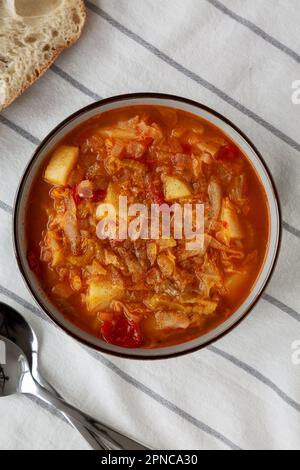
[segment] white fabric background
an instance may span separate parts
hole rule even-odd
[[[40,364],[43,373],[67,399],[87,412],[158,449],[300,449],[300,366],[292,365],[292,343],[300,338],[300,252],[300,139],[299,135],[300,107],[292,104],[292,82],[300,78],[299,1],[295,0],[159,0],[94,0],[88,3],[88,20],[84,34],[77,45],[63,54],[47,74],[0,116],[0,299],[17,308],[37,331],[41,345]],[[134,362],[91,353],[46,321],[27,291],[20,277],[13,254],[11,236],[11,208],[19,179],[38,141],[66,116],[98,98],[136,91],[157,91],[186,96],[216,109],[238,124],[256,144],[269,164],[279,189],[284,215],[283,245],[277,270],[265,296],[239,328],[210,348],[182,358],[152,363]],[[87,445],[72,428],[58,417],[23,396],[0,400],[0,449],[86,449]]]

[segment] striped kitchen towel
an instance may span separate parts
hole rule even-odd
[[[300,141],[299,130],[300,116],[299,91],[300,69],[299,0],[159,0],[87,0],[88,20],[84,34],[77,45],[63,54],[47,74],[0,116],[0,300],[9,303],[21,312],[37,331],[41,345],[40,362],[42,372],[68,400],[100,420],[146,442],[152,448],[163,449],[300,449],[300,367],[293,347],[300,338],[300,203]],[[263,298],[244,322],[229,335],[210,347],[188,356],[160,362],[134,362],[93,353],[67,336],[50,323],[34,302],[23,284],[14,259],[11,237],[12,204],[19,179],[37,144],[54,126],[71,113],[95,100],[113,95],[139,91],[156,91],[185,96],[212,107],[236,123],[253,141],[264,156],[277,183],[283,208],[284,224],[283,245],[276,273]],[[59,415],[24,397],[11,397],[0,401],[0,449],[87,449],[87,444]]]

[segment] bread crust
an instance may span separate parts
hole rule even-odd
[[[51,56],[46,63],[41,66],[36,66],[37,73],[32,76],[15,94],[5,101],[5,103],[1,106],[0,104],[0,112],[9,106],[14,101],[20,96],[34,83],[45,74],[45,73],[52,65],[61,53],[66,49],[74,45],[79,39],[81,35],[86,21],[87,15],[84,0],[78,0],[80,4],[79,3],[79,8],[81,12],[83,20],[83,24],[81,29],[78,34],[74,36],[71,40],[67,41],[60,47],[53,51]]]

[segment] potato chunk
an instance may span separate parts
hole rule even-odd
[[[62,250],[58,249],[58,250],[53,252],[53,254],[51,266],[54,268],[60,265],[61,264],[63,264],[65,258]]]
[[[106,205],[108,204],[112,205],[115,209],[117,214],[118,213],[119,205],[119,195],[114,184],[110,183],[108,187],[107,192],[105,199],[97,208],[96,212],[96,216],[97,220],[101,220],[103,217],[103,212],[102,208]]]
[[[103,310],[108,309],[112,300],[119,300],[123,297],[124,293],[124,286],[122,282],[114,283],[105,277],[97,279],[91,282],[88,290],[86,299],[87,307],[90,312],[94,312],[98,310]]]
[[[221,220],[224,224],[223,237],[224,235],[225,240],[236,239],[240,239],[240,240],[244,238],[244,232],[241,225],[238,215],[234,206],[227,197],[223,202],[221,214]]]
[[[220,144],[216,142],[212,141],[208,141],[206,142],[201,142],[197,144],[197,146],[201,151],[209,154],[213,157],[217,157],[216,156],[220,148]]]
[[[110,183],[108,187],[106,196],[104,201],[106,204],[110,204],[114,206],[117,210],[119,203],[119,195],[114,184]]]
[[[227,292],[225,297],[229,298],[231,302],[235,302],[239,300],[241,296],[241,295],[246,287],[251,273],[246,270],[243,273],[243,271],[226,276],[224,286]]]
[[[102,136],[114,139],[125,140],[133,140],[137,138],[138,136],[137,131],[133,128],[129,128],[125,129],[121,128],[104,128],[98,130],[98,133]]]
[[[191,192],[187,184],[175,177],[169,176],[165,176],[163,183],[164,183],[164,193],[166,201],[170,201],[180,199],[186,198],[190,196],[191,196]]]
[[[45,173],[44,178],[48,183],[59,186],[66,186],[70,174],[77,162],[79,157],[79,149],[78,147],[63,145],[58,148],[54,153],[46,169]]]

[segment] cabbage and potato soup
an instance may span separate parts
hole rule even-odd
[[[61,142],[43,165],[33,185],[29,201],[27,218],[28,264],[37,276],[46,295],[65,316],[82,329],[112,344],[126,348],[157,348],[185,342],[207,333],[231,316],[248,296],[261,270],[267,250],[269,234],[269,216],[266,196],[258,176],[245,155],[225,134],[208,122],[188,113],[170,108],[151,106],[134,106],[104,113],[80,125]],[[204,244],[197,249],[187,249],[186,239],[176,239],[172,236],[155,239],[101,239],[96,235],[103,203],[114,205],[118,217],[119,196],[127,196],[129,203],[139,203],[149,207],[153,204],[204,204]]]

